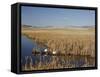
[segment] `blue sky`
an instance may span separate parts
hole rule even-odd
[[[23,6],[21,8],[21,18],[22,24],[26,25],[37,26],[71,26],[69,25],[74,26],[94,26],[95,24],[95,11],[93,10],[85,10],[71,9],[67,9],[51,8],[37,7],[33,7]]]

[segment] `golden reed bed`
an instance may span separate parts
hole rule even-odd
[[[94,33],[95,29],[84,29],[80,28],[76,29],[78,28],[74,29],[44,29],[46,28],[42,29],[26,29],[22,28],[22,34],[27,36],[28,38],[32,39],[38,43],[39,45],[48,47],[48,50],[51,52],[55,51],[61,53],[75,55],[87,55],[93,57],[95,57],[95,31]]]
[[[51,69],[68,68],[74,68],[77,66],[74,64],[70,64],[71,59],[73,62],[74,60],[75,62],[76,58],[80,60],[81,57],[82,59],[82,55],[85,59],[85,64],[80,67],[90,67],[95,65],[95,29],[80,29],[82,28],[74,29],[45,29],[47,28],[42,29],[26,28],[22,28],[22,35],[24,35],[36,42],[37,44],[44,47],[44,46],[47,47],[48,51],[51,52],[55,51],[57,53],[61,54],[65,54],[65,56],[61,57],[59,56],[55,58],[52,58],[52,60],[49,64],[48,62],[45,64],[41,64],[41,61],[37,63],[35,64],[37,65],[33,65],[31,62],[29,65],[26,64],[22,66],[22,69],[25,70],[36,70]],[[66,63],[67,61],[67,65]]]

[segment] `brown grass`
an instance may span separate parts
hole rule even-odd
[[[94,57],[95,59],[95,30],[93,29],[22,29],[22,35],[24,35],[31,39],[37,43],[41,46],[45,46],[47,47],[49,52],[57,51],[56,52],[58,53],[65,54],[64,58],[62,59],[61,60],[61,61],[66,62],[66,58],[68,60],[66,55],[83,56],[88,56],[92,58],[91,60],[87,60],[86,58],[86,65],[85,63],[82,67],[94,66],[95,62]],[[40,62],[33,66],[32,67],[31,69],[25,69],[25,66],[22,67],[23,70],[36,70],[51,69],[66,68],[74,68],[75,66],[75,65],[68,63],[70,64],[64,65],[62,64],[64,63],[59,63],[60,60],[57,58],[55,59],[54,59],[49,63],[44,64],[46,65],[41,64]],[[70,56],[70,58],[74,59],[74,57]]]
[[[89,55],[93,57],[95,56],[95,36],[94,32],[95,34],[94,30],[88,29],[84,30],[86,29],[38,29],[24,30],[23,28],[22,33],[24,35],[25,35],[30,38],[37,42],[39,45],[43,46],[47,46],[49,51],[52,51],[50,52],[55,51],[61,53],[67,54],[80,55]]]

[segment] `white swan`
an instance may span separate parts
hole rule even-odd
[[[47,52],[49,50],[45,49],[44,48],[44,52]]]
[[[56,51],[53,51],[52,54],[56,54]]]

